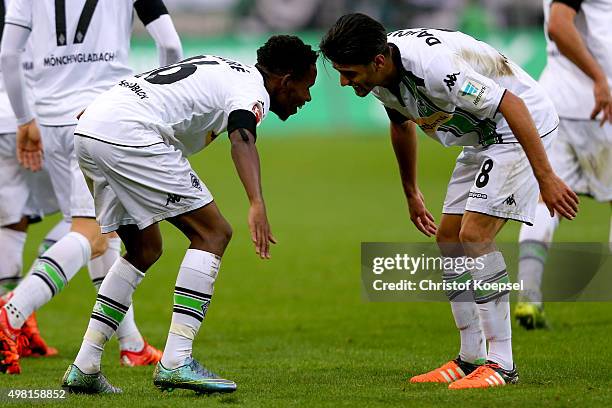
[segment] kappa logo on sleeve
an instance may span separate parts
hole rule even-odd
[[[460,97],[470,102],[473,106],[477,108],[481,108],[483,104],[489,89],[487,86],[471,79],[467,79],[462,86],[459,92],[459,97]]]

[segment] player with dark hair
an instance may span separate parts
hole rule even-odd
[[[237,388],[234,382],[220,378],[201,366],[192,356],[192,344],[209,307],[222,256],[232,236],[231,228],[218,209],[211,194],[191,167],[186,157],[201,150],[227,130],[231,143],[232,157],[250,202],[248,222],[256,253],[264,260],[270,257],[269,245],[275,241],[269,225],[261,188],[259,159],[256,147],[256,128],[271,110],[284,121],[311,99],[310,88],[315,83],[317,54],[296,36],[274,36],[259,49],[257,65],[252,66],[221,57],[206,55],[193,57],[172,65],[125,79],[95,100],[84,112],[75,132],[75,148],[80,166],[92,186],[98,221],[103,233],[117,232],[125,245],[126,254],[117,260],[102,283],[80,351],[64,376],[63,387],[73,392],[92,393],[115,393],[121,391],[110,384],[99,370],[104,345],[111,337],[130,306],[133,292],[162,252],[162,238],[158,222],[168,220],[191,240],[176,279],[172,320],[163,356],[155,371],[154,384],[161,389],[186,388],[201,393],[232,392]]]
[[[353,87],[357,95],[363,97],[372,92],[385,106],[391,122],[391,136],[412,221],[426,236],[435,235],[443,256],[479,258],[481,267],[470,271],[444,270],[443,280],[449,285],[470,281],[482,281],[502,287],[509,282],[504,258],[495,246],[494,238],[509,219],[530,224],[533,220],[539,190],[549,210],[571,219],[576,215],[578,198],[553,172],[546,153],[556,133],[558,118],[552,103],[535,81],[518,66],[487,44],[459,32],[422,28],[401,30],[387,34],[380,23],[362,14],[350,14],[340,18],[322,39],[319,49],[340,74],[340,85]],[[461,349],[457,358],[430,372],[412,378],[410,382],[444,382],[454,389],[498,386],[519,381],[513,360],[508,290],[492,290],[450,291],[448,295],[457,327],[461,336]],[[426,207],[416,179],[417,136],[416,125],[425,133],[445,146],[458,145],[463,147],[449,184],[439,228]]]

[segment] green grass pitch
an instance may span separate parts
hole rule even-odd
[[[218,141],[191,161],[213,194],[223,214],[234,227],[234,238],[224,258],[210,311],[197,339],[194,354],[211,369],[239,383],[237,393],[227,396],[198,397],[192,392],[159,393],[152,385],[152,367],[124,368],[119,366],[117,341],[108,343],[102,368],[112,382],[125,390],[119,397],[71,396],[68,400],[48,405],[89,407],[208,406],[280,407],[299,406],[447,406],[596,406],[609,405],[612,394],[610,335],[612,331],[611,303],[551,304],[546,308],[554,329],[527,333],[514,326],[514,353],[521,377],[521,384],[497,389],[452,392],[443,385],[412,385],[405,382],[409,376],[431,369],[457,355],[459,338],[447,303],[369,303],[362,299],[360,284],[360,241],[426,241],[409,222],[390,143],[383,130],[379,137],[350,136],[266,138],[263,131],[258,143],[262,159],[264,191],[274,234],[279,241],[267,262],[256,258],[246,228],[247,201],[231,162],[227,139]],[[81,271],[64,292],[37,313],[44,337],[61,351],[54,359],[23,359],[21,376],[0,376],[0,388],[35,389],[58,388],[65,369],[76,355],[94,300],[94,291],[85,271]],[[135,312],[141,330],[150,343],[162,348],[170,321],[173,284],[188,242],[169,225],[164,225],[165,253],[135,293]],[[421,143],[419,179],[430,210],[439,218],[443,197],[457,151],[426,142]],[[566,240],[607,242],[609,207],[584,199],[578,220],[562,224],[556,237]],[[56,217],[32,227],[27,246],[26,266],[32,261],[38,242]],[[508,241],[516,239],[519,225],[510,223],[499,238]]]

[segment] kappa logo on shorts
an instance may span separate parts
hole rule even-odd
[[[193,173],[190,173],[191,179],[191,183],[192,187],[193,187],[201,191],[202,191],[202,187],[200,181],[197,176]]]
[[[167,199],[166,206],[167,206],[171,203],[179,203],[183,197],[174,194],[168,193],[168,197]]]
[[[509,206],[512,205],[516,206],[516,202],[513,194],[512,193],[504,202],[504,204],[509,205]]]

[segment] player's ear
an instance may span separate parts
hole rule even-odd
[[[290,80],[292,79],[291,74],[287,74],[281,77],[281,86],[282,88],[287,87]]]
[[[385,65],[386,61],[386,57],[382,54],[379,54],[374,57],[373,63],[376,71],[380,70]]]

